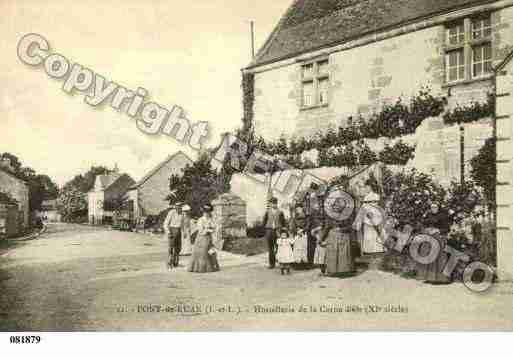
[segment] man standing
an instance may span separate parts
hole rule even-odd
[[[181,231],[183,219],[182,211],[181,207],[181,203],[177,203],[170,206],[170,209],[163,224],[164,230],[168,237],[168,270],[179,265],[179,256],[181,249]]]
[[[277,241],[277,235],[282,228],[286,228],[285,216],[282,211],[278,209],[278,199],[274,197],[270,199],[271,206],[265,214],[263,219],[263,223],[265,230],[265,237],[267,241],[269,250],[269,269],[274,269],[276,260],[275,256]]]

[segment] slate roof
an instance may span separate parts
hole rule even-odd
[[[498,0],[295,0],[289,8],[248,67],[249,68],[281,60],[307,52],[335,45],[361,37],[365,35],[420,19],[479,4],[493,2]]]

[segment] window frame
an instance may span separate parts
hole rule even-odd
[[[472,49],[471,69],[472,73],[472,78],[477,79],[489,76],[492,72],[493,61],[492,50],[492,46],[490,42],[485,42],[473,46]],[[474,68],[476,64],[481,64],[481,74],[477,75],[475,73]],[[480,61],[476,61],[475,58],[476,49],[480,49],[481,53],[481,57]],[[490,55],[489,59],[485,59],[485,47],[489,45],[490,51],[489,51]],[[485,72],[485,67],[486,63],[490,63],[490,71]]]
[[[330,102],[330,72],[329,65],[330,67],[329,57],[322,57],[303,62],[300,65],[301,80],[300,84],[301,88],[300,109],[306,109],[318,107],[328,106]],[[312,104],[305,104],[305,84],[309,84],[312,83]],[[325,90],[325,102],[320,102],[321,89],[319,85],[322,81],[327,81],[327,87]],[[305,76],[305,67],[312,66],[311,76]],[[319,70],[323,63],[326,63],[326,71],[322,72]]]
[[[481,61],[483,68],[482,73],[477,76],[474,73],[474,50],[479,47],[489,45],[491,50],[490,55],[490,61],[493,61],[493,48],[492,44],[493,30],[492,18],[490,12],[487,12],[462,18],[450,22],[445,25],[444,63],[444,77],[446,86],[460,83],[488,78],[492,76],[492,72],[484,72],[484,65],[486,61]],[[459,73],[456,80],[450,80],[449,54],[456,51],[463,51],[464,78],[460,78]],[[464,35],[464,40],[455,44],[450,42],[450,29],[457,26],[461,27],[463,23]],[[483,24],[479,27],[480,37],[474,37],[475,34],[474,25],[477,21]],[[490,26],[483,26],[486,20],[489,20]],[[451,36],[460,36],[460,32],[457,32]],[[490,34],[484,36],[488,28]],[[457,65],[458,68],[462,65]]]

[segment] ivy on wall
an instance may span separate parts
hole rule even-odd
[[[462,124],[475,122],[480,120],[484,118],[491,117],[495,112],[495,98],[493,95],[489,94],[485,103],[474,101],[464,107],[459,105],[451,111],[448,111],[443,115],[444,123],[448,125],[457,124]]]
[[[384,104],[381,111],[373,114],[366,120],[360,115],[356,120],[351,117],[348,121],[349,126],[340,126],[336,129],[331,128],[324,132],[319,131],[311,138],[300,137],[289,141],[283,136],[276,142],[267,142],[261,137],[257,139],[256,146],[259,150],[270,155],[296,155],[314,149],[327,149],[333,147],[346,146],[355,141],[359,141],[363,139],[376,139],[381,137],[394,138],[415,133],[416,130],[426,118],[442,115],[447,102],[445,98],[440,96],[433,96],[428,88],[422,88],[417,95],[411,98],[408,106],[401,97],[394,104]]]
[[[243,116],[242,120],[243,124],[242,133],[246,134],[252,130],[252,126],[254,117],[254,113],[253,111],[255,94],[254,93],[254,74],[250,73],[243,73],[242,78],[243,105]]]
[[[356,118],[350,117],[347,122],[349,125],[340,126],[336,129],[330,128],[326,131],[319,131],[313,136],[309,138],[302,137],[288,139],[283,135],[276,141],[266,141],[261,137],[253,138],[254,74],[243,74],[242,86],[243,90],[243,106],[244,112],[243,127],[237,134],[250,145],[251,151],[256,150],[271,156],[278,156],[290,165],[299,168],[309,168],[317,166],[353,166],[369,164],[379,160],[387,164],[404,165],[414,156],[415,147],[400,141],[393,146],[386,146],[382,152],[375,153],[364,143],[364,139],[377,139],[383,137],[392,139],[415,133],[417,128],[428,118],[442,116],[445,124],[449,125],[474,122],[493,115],[495,110],[495,100],[490,94],[486,103],[473,102],[465,106],[458,106],[451,111],[446,111],[447,99],[443,96],[433,95],[429,87],[424,87],[406,103],[401,96],[393,103],[384,103],[381,110],[364,119],[361,114]],[[314,149],[319,150],[319,160],[317,164],[301,161],[301,154]]]

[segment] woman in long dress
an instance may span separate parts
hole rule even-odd
[[[352,274],[355,270],[355,266],[351,250],[351,239],[353,238],[354,234],[350,224],[337,226],[330,229],[326,238],[326,275]]]
[[[431,211],[426,214],[423,218],[423,228],[422,233],[430,236],[438,242],[439,246],[439,253],[435,260],[429,264],[417,264],[417,278],[433,284],[447,284],[451,282],[451,279],[443,274],[443,271],[447,262],[448,256],[444,249],[447,243],[447,235],[450,229],[450,216],[448,212],[439,208],[439,204],[433,203],[431,206]],[[431,249],[430,244],[423,242],[419,249],[420,256],[428,256]]]
[[[217,224],[212,215],[212,211],[213,209],[211,205],[204,205],[204,214],[198,221],[197,225],[198,231],[197,237],[193,247],[192,256],[187,270],[191,272],[201,273],[218,271],[219,269],[215,248],[213,244],[213,233],[215,233],[217,229]]]
[[[361,232],[361,236],[362,244],[361,242],[362,254],[372,254],[385,252],[385,249],[381,231],[383,222],[381,223],[384,219],[379,209],[380,196],[372,190],[370,184],[366,183],[366,185],[368,192],[364,197],[362,206],[356,218],[355,225],[356,229]]]

